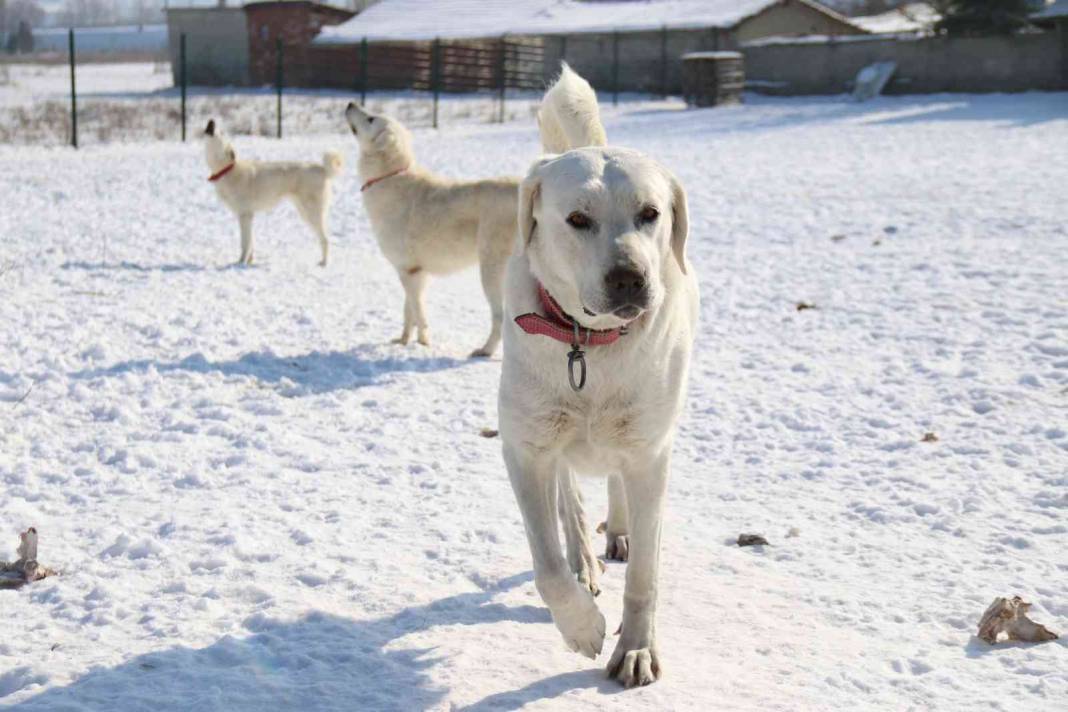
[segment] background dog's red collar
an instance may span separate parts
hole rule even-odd
[[[218,180],[224,176],[228,173],[235,167],[236,163],[231,163],[226,166],[220,170],[209,177],[209,182],[214,182]]]
[[[515,323],[526,333],[536,335],[544,335],[564,343],[595,346],[612,344],[626,333],[626,326],[607,330],[594,330],[577,325],[578,338],[576,342],[576,321],[562,310],[558,304],[539,282],[538,287],[539,298],[547,317],[534,313],[523,314],[515,318]]]
[[[386,179],[404,172],[408,169],[408,165],[381,176],[369,180],[362,185],[360,191],[363,192],[375,184]]]

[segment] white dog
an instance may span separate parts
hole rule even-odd
[[[502,314],[502,278],[515,241],[518,177],[461,182],[444,179],[416,165],[409,131],[399,122],[389,117],[374,115],[351,102],[346,109],[346,119],[361,148],[358,169],[363,185],[361,189],[379,247],[397,272],[405,292],[404,325],[398,343],[407,344],[414,326],[419,344],[430,344],[423,297],[428,275],[449,273],[479,263],[483,290],[491,308],[491,332],[484,345],[470,355],[483,358],[492,355],[500,342]]]
[[[329,249],[327,220],[331,199],[331,181],[341,173],[342,159],[338,152],[325,153],[321,164],[300,162],[269,162],[238,160],[235,152],[228,140],[221,135],[213,119],[208,122],[204,134],[206,161],[212,173],[208,180],[213,183],[221,200],[238,218],[241,235],[240,264],[251,265],[253,261],[252,221],[255,213],[269,210],[285,198],[291,199],[301,216],[318,236],[322,252],[321,267],[327,264]]]
[[[544,147],[567,152],[537,161],[521,184],[518,209],[519,241],[506,275],[506,318],[499,410],[504,459],[523,517],[533,559],[536,586],[569,647],[594,659],[601,650],[607,628],[594,600],[597,570],[574,477],[576,471],[609,475],[608,558],[628,559],[620,638],[608,665],[608,674],[628,686],[650,684],[661,675],[654,630],[661,519],[676,421],[684,402],[689,362],[698,318],[698,285],[684,253],[688,227],[686,195],[678,181],[654,160],[629,149],[607,148],[592,87],[565,65],[561,76],[544,97],[539,117]],[[556,507],[563,516],[568,558],[561,555]]]

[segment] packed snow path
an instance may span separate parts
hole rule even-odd
[[[690,192],[690,252],[702,283],[702,312],[688,405],[677,439],[663,545],[659,634],[667,674],[650,688],[624,692],[602,675],[614,637],[596,664],[566,650],[533,586],[523,528],[495,441],[478,435],[495,425],[499,362],[464,358],[484,338],[488,312],[474,271],[432,283],[428,298],[433,347],[391,345],[401,326],[402,289],[375,245],[360,199],[350,136],[287,140],[236,139],[242,156],[318,159],[324,149],[343,148],[349,162],[333,208],[334,263],[320,270],[315,239],[289,206],[256,221],[258,266],[238,270],[237,223],[216,201],[197,145],[115,145],[82,150],[0,149],[0,558],[13,558],[18,531],[32,524],[41,532],[40,558],[62,574],[0,596],[0,703],[21,710],[173,710],[658,709],[701,710],[944,709],[1063,710],[1068,690],[1068,220],[1068,94],[888,99],[858,106],[836,99],[759,101],[734,109],[685,112],[663,104],[630,105],[607,117],[611,140],[650,152],[676,171]],[[420,160],[457,178],[523,172],[538,152],[533,121],[416,133]],[[1033,617],[1063,635],[1057,642],[990,647],[973,637],[979,617],[995,596],[1017,594],[1034,603]],[[598,601],[613,632],[620,618],[624,566],[609,564]],[[594,520],[604,513],[602,485],[583,482]],[[772,546],[740,549],[732,543],[740,532],[762,533]]]

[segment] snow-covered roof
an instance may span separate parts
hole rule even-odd
[[[851,22],[873,33],[897,33],[914,32],[926,29],[939,20],[940,16],[929,4],[923,2],[916,2],[907,4],[890,11],[874,15],[854,17],[850,18]]]
[[[699,51],[697,52],[692,52],[681,55],[682,60],[721,59],[740,59],[743,57],[742,53],[735,51]]]
[[[324,29],[316,41],[320,43],[350,43],[366,37],[370,40],[422,40],[436,38],[492,37],[508,34],[551,34],[689,27],[731,27],[775,4],[778,0],[411,0],[383,0],[345,23]]]
[[[1036,20],[1059,18],[1068,18],[1068,0],[1053,0],[1044,8],[1032,14],[1031,18]]]

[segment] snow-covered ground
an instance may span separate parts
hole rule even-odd
[[[83,97],[116,96],[129,96],[161,91],[172,86],[172,75],[169,62],[123,62],[119,63],[81,63],[76,66],[76,83],[79,94]],[[69,101],[70,91],[70,65],[62,63],[13,63],[3,65],[5,79],[0,85],[0,107],[30,104],[47,100]]]
[[[196,145],[163,143],[98,146],[83,150],[6,147],[0,157],[0,558],[13,558],[19,529],[35,524],[41,534],[41,559],[62,574],[0,596],[0,704],[20,710],[601,710],[1063,710],[1068,691],[1067,641],[990,647],[973,637],[980,614],[995,596],[1018,594],[1033,602],[1035,619],[1068,633],[1068,225],[1065,212],[1068,94],[883,98],[862,106],[835,99],[757,100],[738,108],[692,112],[652,103],[607,112],[611,139],[655,154],[678,173],[691,194],[691,255],[702,282],[702,313],[687,414],[680,426],[664,532],[659,631],[666,676],[652,687],[623,692],[602,676],[614,639],[596,664],[566,650],[534,588],[525,536],[495,441],[478,434],[495,426],[499,362],[464,358],[484,335],[487,312],[474,271],[434,283],[428,299],[434,346],[396,347],[402,290],[376,248],[360,200],[350,137],[237,140],[244,155],[317,158],[324,149],[341,148],[351,161],[333,209],[334,263],[319,270],[315,240],[288,206],[257,222],[259,266],[236,270],[237,226],[216,202]],[[454,177],[523,172],[538,149],[532,120],[415,132],[422,162]],[[620,618],[624,566],[609,564],[598,601],[614,631]],[[763,533],[772,546],[740,549],[732,543],[740,532]],[[604,511],[601,484],[584,482],[593,516]]]

